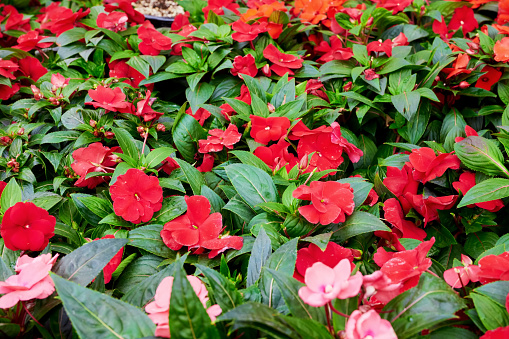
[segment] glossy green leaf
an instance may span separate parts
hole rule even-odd
[[[390,231],[389,227],[386,225],[378,218],[372,214],[366,212],[360,211],[355,211],[352,215],[347,217],[345,222],[339,225],[338,229],[332,235],[331,239],[336,242],[341,243],[350,238],[360,234],[377,231]]]

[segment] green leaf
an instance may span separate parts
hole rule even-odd
[[[167,247],[162,240],[160,234],[163,228],[163,225],[147,225],[135,229],[129,232],[128,241],[129,239],[128,245],[143,249],[155,255],[165,258],[176,258],[176,253]]]
[[[201,192],[201,188],[205,183],[202,173],[197,170],[197,169],[186,162],[178,158],[174,160],[176,160],[189,183],[194,194],[195,195],[199,195]]]
[[[492,178],[483,181],[477,184],[470,189],[463,197],[458,205],[458,208],[466,206],[475,203],[490,201],[507,197],[509,197],[509,179],[496,178]]]
[[[126,130],[118,128],[112,128],[115,135],[115,137],[119,144],[124,154],[130,157],[134,162],[132,165],[135,167],[137,167],[140,157],[140,153],[138,148],[137,148],[133,138]]]
[[[298,294],[298,290],[305,285],[296,280],[291,275],[283,274],[277,271],[268,268],[266,270],[274,279],[280,290],[284,300],[291,314],[296,317],[313,319],[318,321],[325,320],[324,314],[321,308],[312,307],[308,305],[302,300]]]
[[[488,175],[503,175],[509,178],[509,172],[505,166],[503,165],[504,161],[503,155],[497,146],[492,141],[479,136],[470,136],[455,144],[454,145],[455,154],[458,156],[462,163],[470,169],[475,171],[479,171]]]
[[[83,245],[64,257],[53,267],[53,271],[60,276],[78,284],[85,286],[89,284],[103,269],[122,247],[127,243],[127,239],[99,239]]]
[[[391,101],[399,113],[401,113],[409,122],[413,118],[418,109],[421,96],[419,92],[415,91],[407,92],[406,91],[400,94],[391,96]]]
[[[171,324],[170,333],[172,338],[183,339],[200,339],[217,338],[219,335],[215,326],[211,324],[211,320],[204,307],[187,278],[186,273],[182,268],[177,268],[175,272],[170,301],[169,322]]]
[[[146,61],[140,56],[134,56],[129,59],[126,63],[133,68],[139,72],[146,78],[148,78],[150,74],[150,64]]]
[[[80,247],[81,243],[80,237],[76,231],[72,227],[67,225],[60,222],[57,222],[55,226],[55,232],[54,230],[55,235],[63,236],[64,237],[68,239],[76,245]]]
[[[54,193],[48,192],[36,192],[31,200],[31,202],[32,202],[37,206],[46,210],[50,209],[64,199],[59,195]]]
[[[186,97],[190,104],[192,112],[196,113],[200,105],[205,103],[212,95],[215,87],[207,83],[199,83],[193,92],[189,87],[186,91]]]
[[[182,156],[187,162],[192,163],[195,161],[194,156],[198,151],[197,144],[199,139],[206,139],[207,133],[195,118],[187,114],[182,114],[177,120],[172,129],[173,135],[173,139],[178,150]]]
[[[149,153],[146,157],[145,162],[145,167],[149,168],[153,168],[160,164],[164,160],[170,156],[171,154],[175,152],[175,149],[174,149],[170,147],[161,147],[155,149]]]
[[[96,197],[91,195],[78,193],[73,193],[71,197],[78,211],[83,217],[86,220],[93,225],[98,226],[101,220],[111,213],[113,213],[112,205],[110,201]]]
[[[221,274],[214,270],[205,266],[196,263],[196,266],[207,279],[211,287],[214,299],[221,308],[223,313],[238,306],[244,302],[243,297],[232,282]]]
[[[261,291],[263,303],[276,309],[281,309],[282,307],[286,307],[280,290],[275,283],[274,278],[264,270],[268,268],[289,275],[293,275],[297,256],[297,247],[298,239],[294,238],[281,246],[271,255],[263,267],[262,273],[260,278],[259,285]]]
[[[225,171],[236,190],[246,203],[252,207],[256,211],[260,213],[261,209],[255,205],[266,202],[276,202],[278,195],[276,188],[272,179],[267,173],[260,169],[250,165],[240,164],[232,164],[225,167]]]
[[[13,206],[18,202],[22,202],[22,192],[20,187],[13,177],[5,187],[1,195],[0,200],[0,204],[2,213],[5,213],[7,209]]]
[[[492,232],[477,232],[468,235],[464,245],[465,252],[470,256],[475,259],[484,252],[494,247],[499,237],[498,235]]]
[[[77,140],[78,138],[81,134],[79,131],[57,131],[59,132],[54,132],[47,134],[42,138],[41,143],[42,144],[55,143],[59,143],[68,141]]]
[[[151,56],[153,55],[141,55],[139,57],[147,62],[152,70],[152,73],[157,73],[157,72],[162,65],[166,62],[166,57],[161,55]],[[145,77],[148,78],[148,75]]]
[[[0,280],[2,281],[6,281],[8,277],[12,276],[14,273],[7,265],[1,257],[0,258]]]
[[[474,293],[470,293],[469,297],[471,297],[474,303],[475,309],[477,312],[481,321],[487,330],[493,330],[497,328],[502,327],[509,326],[509,314],[505,308],[505,307],[499,304],[490,298],[480,294]]]
[[[379,218],[367,212],[359,211],[354,211],[354,213],[348,217],[344,223],[340,224],[338,230],[334,231],[331,239],[336,242],[341,243],[350,238],[360,234],[377,231],[389,231],[390,233],[390,228],[383,223]]]
[[[121,274],[116,283],[115,287],[121,292],[125,294],[135,287],[137,285],[145,281],[151,276],[159,272],[163,268],[158,267],[164,259],[162,258],[151,254],[147,254],[140,257],[131,262],[125,269]]]
[[[266,164],[259,158],[252,153],[247,151],[230,151],[230,154],[232,154],[236,156],[243,164],[250,165],[254,166],[261,169],[270,174],[272,173],[272,171],[268,165]]]
[[[65,46],[72,43],[77,41],[83,39],[87,30],[83,28],[79,27],[76,27],[69,30],[67,30],[60,34],[57,39],[56,42],[58,46]]]
[[[457,318],[456,313],[457,311],[466,307],[465,301],[455,293],[453,289],[446,283],[442,279],[425,272],[422,275],[417,286],[401,294],[390,301],[383,309],[388,312],[381,314],[381,317],[390,320],[399,339],[404,339],[412,337],[420,333],[422,330],[431,328],[451,319]]]
[[[144,307],[148,302],[154,298],[156,290],[160,283],[165,277],[172,276],[174,272],[176,265],[172,263],[159,272],[152,275],[148,277],[139,283],[132,286],[129,290],[121,299],[135,306],[140,307]],[[183,261],[187,256],[187,254],[182,257]]]
[[[486,296],[495,301],[502,306],[505,306],[506,298],[509,293],[509,281],[504,281],[500,280],[502,281],[497,281],[483,285],[473,290],[476,292],[485,296]]]
[[[144,312],[137,308],[103,293],[98,292],[88,289],[77,284],[66,280],[54,274],[50,275],[55,284],[55,288],[72,323],[73,327],[81,338],[110,338],[114,339],[125,338],[140,338],[154,335],[156,326]]]
[[[265,228],[261,228],[259,232],[253,245],[253,248],[249,259],[247,271],[247,275],[246,288],[256,283],[259,278],[261,274],[262,268],[271,254],[272,250],[271,241],[264,229]]]

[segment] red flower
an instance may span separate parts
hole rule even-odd
[[[241,87],[241,92],[240,96],[234,98],[240,100],[248,104],[249,105],[251,105],[251,97],[248,89],[246,85],[243,84]],[[219,107],[223,110],[221,112],[227,121],[230,121],[230,116],[234,115],[236,113],[235,111],[229,104],[225,103]]]
[[[36,48],[46,48],[52,45],[52,42],[40,43],[39,41],[43,39],[47,38],[47,36],[39,36],[39,32],[36,30],[32,30],[19,37],[17,40],[18,45],[12,47],[23,50],[28,52],[29,51]]]
[[[51,6],[47,7],[48,12],[37,20],[41,22],[41,30],[48,29],[53,33],[58,36],[62,33],[69,30],[73,29],[75,26],[77,21],[85,17],[90,13],[90,8],[83,12],[83,9],[79,9],[75,14],[70,8],[61,7],[57,5],[57,6],[51,8]]]
[[[391,223],[396,229],[392,231],[399,231],[400,238],[409,238],[416,239],[422,241],[427,236],[426,232],[422,229],[418,228],[415,224],[408,220],[404,219],[403,211],[400,204],[396,198],[390,198],[384,202],[384,207],[383,207],[385,219]]]
[[[290,126],[290,120],[286,117],[272,117],[264,118],[259,116],[251,115],[250,117],[252,125],[250,133],[251,137],[253,137],[255,141],[265,145],[270,141],[277,141],[282,137],[286,135],[287,131]]]
[[[34,81],[38,81],[40,77],[46,74],[48,71],[41,63],[37,58],[31,57],[26,57],[18,61],[19,67],[18,72],[24,76]]]
[[[6,77],[10,79],[14,79],[16,78],[12,73],[18,69],[19,67],[17,64],[12,61],[8,60],[0,60],[0,76],[2,76]]]
[[[372,52],[384,52],[388,57],[392,57],[392,52],[393,42],[389,39],[382,41],[380,38],[378,41],[374,41],[368,44],[367,47],[368,55]]]
[[[196,119],[202,127],[207,118],[211,117],[211,113],[203,108],[198,108],[198,109],[193,115],[191,108],[190,106],[185,112],[187,114],[191,116]]]
[[[180,168],[180,167],[173,157],[169,157],[164,160],[162,165],[161,167],[164,172],[169,175],[176,169]]]
[[[459,54],[456,60],[453,65],[453,68],[445,68],[441,71],[447,74],[448,74],[447,79],[462,74],[470,74],[471,70],[465,68],[467,67],[470,60],[469,56],[466,54]]]
[[[20,87],[21,87],[19,83],[15,83],[10,87],[6,85],[0,84],[0,99],[3,100],[7,100],[9,99],[15,94],[19,91]]]
[[[332,129],[331,138],[331,142],[342,147],[347,154],[349,158],[353,163],[357,163],[363,155],[362,151],[354,145],[348,142],[346,138],[342,137],[340,126],[336,121],[331,124]]]
[[[476,265],[472,265],[472,260],[468,257],[462,254],[461,255],[461,261],[463,266],[454,267],[445,271],[443,276],[445,281],[453,288],[460,288],[467,285],[470,281],[475,282],[479,281],[478,275],[480,271],[480,267]]]
[[[176,15],[174,20],[172,24],[171,25],[171,30],[173,31],[177,31],[179,30],[190,23],[189,20],[190,13],[189,12],[185,12],[184,14],[181,13]]]
[[[484,335],[483,335],[478,339],[504,339],[509,337],[509,326],[505,326],[507,327],[500,327],[496,329],[487,331]]]
[[[113,272],[117,269],[120,264],[121,263],[123,254],[124,248],[121,248],[110,261],[103,269],[104,279],[104,283],[106,284],[110,282],[111,281]],[[116,237],[113,235],[106,235],[105,237],[93,239],[95,240],[104,239],[113,239]]]
[[[147,122],[147,121],[156,120],[163,115],[163,113],[154,111],[151,107],[152,101],[156,99],[150,99],[151,93],[150,89],[146,93],[146,97],[143,99],[137,102],[136,106],[137,108],[134,114],[144,121]]]
[[[295,270],[293,276],[295,279],[303,283],[306,270],[312,266],[315,262],[320,262],[332,268],[334,268],[341,260],[346,259],[350,261],[352,270],[355,266],[353,263],[354,258],[351,249],[345,248],[333,242],[329,242],[325,250],[323,251],[316,245],[312,243],[306,248],[298,249]]]
[[[137,32],[139,37],[142,41],[138,46],[141,53],[145,55],[159,55],[161,50],[170,50],[172,45],[172,40],[155,29],[153,25],[147,20],[138,28]]]
[[[233,63],[233,67],[231,70],[231,74],[235,76],[242,78],[242,74],[245,74],[255,78],[258,72],[253,55],[249,54],[243,57],[239,55],[235,57]]]
[[[307,94],[311,94],[317,96],[326,101],[329,102],[329,99],[326,93],[322,90],[320,89],[324,87],[324,86],[322,82],[320,80],[316,79],[309,79],[306,84],[305,91]]]
[[[287,73],[293,76],[294,72],[290,69],[297,69],[301,68],[303,63],[302,59],[298,56],[293,55],[280,52],[274,45],[270,44],[264,49],[263,53],[264,57],[274,63],[270,68],[273,71],[280,76],[282,76]]]
[[[258,22],[251,25],[238,20],[232,24],[232,28],[234,32],[232,35],[232,39],[238,42],[252,41],[260,34],[268,31],[267,22],[260,23]]]
[[[113,5],[109,4],[105,4],[105,11],[108,12],[112,12],[118,9],[119,9],[124,12],[128,17],[128,21],[133,24],[142,24],[145,20],[145,16],[141,13],[135,10],[132,5],[130,0],[126,1],[117,1],[118,6]]]
[[[478,136],[478,133],[471,127],[467,125],[465,127],[465,133],[467,137],[470,136]],[[461,141],[466,138],[462,137],[459,136],[455,138],[455,142],[457,143]]]
[[[111,12],[110,14],[100,13],[97,17],[97,27],[104,28],[116,32],[122,31],[126,29],[125,25],[128,20],[128,16],[124,13],[120,12]]]
[[[215,160],[213,156],[209,154],[204,154],[203,160],[201,165],[195,168],[199,171],[203,173],[211,171],[214,165],[214,162]]]
[[[149,176],[142,171],[137,169],[129,169],[126,174],[118,176],[117,180],[114,184],[110,186],[110,192],[113,202],[113,206],[115,214],[130,222],[137,224],[143,222],[147,222],[152,218],[153,214],[161,209],[163,200],[162,189],[157,178],[153,176]]]
[[[224,13],[223,7],[233,12],[238,15],[240,15],[239,10],[238,12],[239,5],[234,2],[234,0],[208,0],[208,5],[202,9],[206,19],[208,17],[208,13],[211,9],[215,14],[219,15],[223,15]]]
[[[437,156],[432,148],[423,147],[422,148],[413,150],[409,157],[410,164],[414,167],[413,177],[414,179],[422,182],[423,184],[427,182],[443,175],[447,169],[459,169],[460,165],[460,161],[458,157],[451,153],[442,153]]]
[[[205,249],[210,249],[209,258],[212,258],[221,252],[229,248],[241,249],[243,244],[243,237],[233,236],[227,236],[219,238],[223,229],[221,213],[217,212],[210,214],[211,210],[211,206],[209,200],[203,196],[185,196],[185,200],[187,205],[187,213],[165,224],[161,233],[161,237],[164,243],[171,249],[176,251],[181,249],[184,245],[190,248],[198,248],[199,253]]]
[[[407,46],[408,44],[408,40],[406,36],[402,31],[396,38],[392,39],[392,47],[401,46]]]
[[[8,184],[2,181],[0,181],[0,198],[3,191],[7,185]]]
[[[129,109],[131,104],[125,101],[126,97],[119,86],[113,89],[105,87],[99,85],[96,90],[90,89],[87,94],[95,101],[91,102],[87,102],[84,104],[91,104],[96,108],[100,107],[110,111],[126,113],[130,111]]]
[[[115,60],[109,63],[109,76],[119,78],[128,78],[122,81],[128,84],[135,88],[138,88],[140,82],[145,79],[145,76],[130,66],[123,60]],[[152,88],[152,84],[145,86],[148,88]]]
[[[272,170],[276,171],[282,168],[286,165],[287,174],[297,163],[297,158],[292,154],[288,152],[288,146],[290,146],[290,143],[286,142],[283,136],[277,143],[267,147],[260,146],[255,149],[254,154],[256,156],[269,166]]]
[[[455,31],[461,28],[464,34],[471,32],[480,26],[474,16],[474,11],[470,8],[464,5],[463,7],[455,9],[451,21],[449,22],[448,29]]]
[[[45,209],[41,208],[30,202],[19,202],[7,209],[3,217],[0,234],[4,241],[6,247],[14,251],[20,250],[41,251],[48,245],[50,238],[54,236],[54,231],[56,223],[55,217],[50,215]]]
[[[475,173],[469,172],[463,172],[460,176],[458,181],[451,183],[456,191],[464,195],[474,186],[476,186]],[[496,212],[500,210],[504,205],[501,199],[492,200],[480,203],[475,203],[475,206],[479,207],[492,212]],[[474,204],[466,206],[473,209]]]
[[[395,253],[386,252],[382,247],[378,249],[374,256],[374,260],[377,265],[381,267],[381,271],[390,279],[392,283],[403,283],[402,292],[416,286],[422,273],[428,269],[432,264],[431,259],[426,258],[429,251],[435,242],[435,238],[433,237],[428,241],[424,241],[414,249]]]
[[[457,195],[453,195],[445,196],[438,197],[430,196],[426,198],[422,195],[413,195],[409,193],[405,193],[404,197],[411,205],[416,211],[424,217],[424,227],[426,227],[427,223],[438,219],[439,217],[437,210],[447,210],[452,208],[456,202],[458,197]]]
[[[497,41],[495,44],[493,49],[494,53],[494,59],[499,62],[505,62],[509,61],[509,37],[505,37],[502,39]]]
[[[74,161],[71,165],[71,168],[81,177],[76,181],[75,186],[80,187],[88,187],[89,189],[93,189],[98,185],[106,181],[110,177],[102,176],[97,176],[86,179],[85,178],[87,174],[95,172],[111,173],[115,170],[113,167],[117,164],[119,160],[118,156],[114,155],[113,152],[122,153],[121,147],[114,147],[111,149],[102,145],[99,141],[91,144],[85,148],[80,148],[74,151],[72,155]]]
[[[319,45],[314,49],[316,52],[325,53],[316,61],[325,63],[334,60],[348,60],[353,57],[353,53],[351,48],[344,48],[341,40],[336,36],[330,36],[330,45],[325,41],[321,41]]]
[[[483,74],[477,81],[475,85],[475,87],[484,89],[490,91],[492,86],[498,82],[502,75],[502,72],[501,72],[495,68],[487,65],[483,67],[482,71],[488,73]]]
[[[480,280],[483,284],[496,281],[502,280],[509,281],[509,252],[505,252],[499,255],[489,255],[484,257],[479,260],[478,265],[481,270],[478,275]]]
[[[199,140],[199,153],[220,152],[225,146],[229,149],[233,149],[233,144],[237,143],[241,138],[242,135],[238,132],[237,126],[230,124],[226,130],[216,129],[209,130],[210,137],[208,136],[207,140]]]
[[[374,80],[372,79],[380,78],[380,75],[376,73],[374,69],[370,68],[367,69],[363,71],[366,80],[369,81]]]
[[[353,190],[349,184],[342,183],[331,181],[327,182],[313,181],[310,186],[302,185],[297,188],[292,194],[294,198],[298,199],[311,201],[313,204],[299,207],[300,214],[308,221],[314,224],[319,223],[324,226],[333,223],[344,222],[346,215],[352,215],[355,205],[353,198]]]
[[[406,193],[417,194],[418,185],[419,185],[418,181],[414,180],[412,173],[412,169],[407,161],[401,170],[395,167],[387,166],[387,177],[383,180],[383,184],[393,193],[398,197],[403,195]]]

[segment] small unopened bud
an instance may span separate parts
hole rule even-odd
[[[437,75],[434,80],[437,82],[441,81],[440,80],[440,77]]]
[[[91,119],[90,118],[89,125],[94,128],[97,126],[97,122],[95,120]]]
[[[34,95],[34,99],[37,100],[39,100],[43,98],[44,97],[39,88],[38,89],[35,85],[31,85],[31,89]]]
[[[95,137],[100,137],[100,136],[102,133],[98,131],[94,131],[93,134]]]
[[[274,113],[275,111],[275,106],[273,104],[269,103],[267,103],[267,106],[270,113]]]
[[[1,138],[0,136],[0,144],[4,146],[10,145],[12,143],[12,139],[10,137],[6,136],[2,136]]]
[[[469,83],[465,81],[461,81],[459,85],[460,88],[463,89],[467,88],[471,85]]]
[[[146,138],[147,137],[147,133],[145,132],[141,133],[140,134],[141,139],[142,138]]]
[[[371,26],[373,24],[374,18],[372,17],[370,17],[366,23],[366,26]]]
[[[301,158],[299,162],[298,167],[301,170],[305,170],[308,166],[308,155],[306,154]]]
[[[159,132],[165,132],[166,129],[164,125],[160,123],[159,122],[156,126],[156,130]]]
[[[266,65],[262,67],[262,71],[265,76],[269,77],[271,76],[271,72],[270,67],[267,63]]]
[[[54,94],[57,90],[58,89],[57,86],[53,85],[51,89],[51,90]]]
[[[362,251],[360,250],[355,249],[351,249],[353,257],[358,260],[361,259],[362,255]]]
[[[22,135],[24,134],[25,130],[23,127],[21,128],[17,131],[17,135],[21,136]]]
[[[353,85],[354,84],[350,81],[348,82],[343,86],[343,90],[346,92],[350,91],[352,89]]]
[[[114,133],[110,131],[106,132],[105,133],[105,137],[108,139],[112,139],[114,137]]]
[[[138,126],[137,128],[137,132],[141,134],[145,132],[145,128],[142,126]]]

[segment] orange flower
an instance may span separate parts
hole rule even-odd
[[[499,2],[499,6],[498,15],[496,21],[498,24],[502,25],[508,22],[509,22],[509,0],[500,0]]]
[[[472,70],[465,69],[468,65],[470,59],[468,55],[466,54],[459,54],[457,58],[453,65],[454,68],[444,68],[443,71],[444,73],[448,74],[447,79],[460,74],[470,74]]]
[[[509,27],[507,26],[505,26],[494,24],[491,26],[498,30],[500,34],[508,34],[509,36]],[[507,22],[509,22],[509,13],[507,16]]]
[[[324,0],[296,0],[294,7],[294,14],[296,15],[301,14],[299,16],[302,22],[307,22],[313,24],[318,24],[322,20],[327,18],[326,13],[330,5],[328,1]]]
[[[494,48],[495,60],[501,62],[505,62],[509,61],[509,37],[506,37],[496,42]]]

